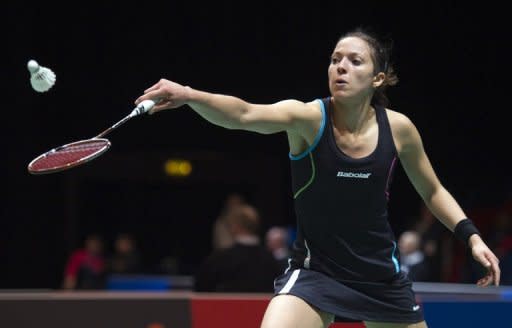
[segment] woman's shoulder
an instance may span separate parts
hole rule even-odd
[[[398,151],[400,153],[405,149],[412,145],[416,145],[420,143],[420,139],[419,134],[414,124],[408,116],[400,112],[394,110],[386,109],[395,144]]]
[[[407,130],[413,127],[413,123],[409,117],[406,114],[387,108],[385,110],[392,129],[398,131],[396,132]]]
[[[287,110],[292,113],[294,117],[300,121],[304,121],[308,122],[313,120],[320,120],[324,114],[325,110],[325,106],[320,98],[305,102],[299,100],[291,99],[285,100],[278,103],[282,108]]]

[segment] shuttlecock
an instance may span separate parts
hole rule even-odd
[[[30,60],[27,65],[29,71],[31,76],[30,79],[31,84],[34,90],[38,92],[45,92],[49,90],[55,83],[56,79],[56,75],[51,69],[41,66],[34,60]]]

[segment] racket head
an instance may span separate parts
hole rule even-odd
[[[40,155],[32,160],[28,165],[28,171],[32,174],[45,174],[57,172],[72,168],[88,162],[104,153],[110,148],[111,144],[108,139],[100,138],[92,138],[73,142],[54,148]]]

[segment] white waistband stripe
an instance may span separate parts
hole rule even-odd
[[[294,270],[290,278],[285,285],[279,292],[279,294],[285,294],[289,292],[295,283],[298,278],[300,271],[300,269],[295,269],[297,270]]]

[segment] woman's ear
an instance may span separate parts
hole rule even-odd
[[[384,83],[386,75],[382,72],[379,72],[378,74],[374,76],[373,83],[374,88],[378,88],[379,87]]]

